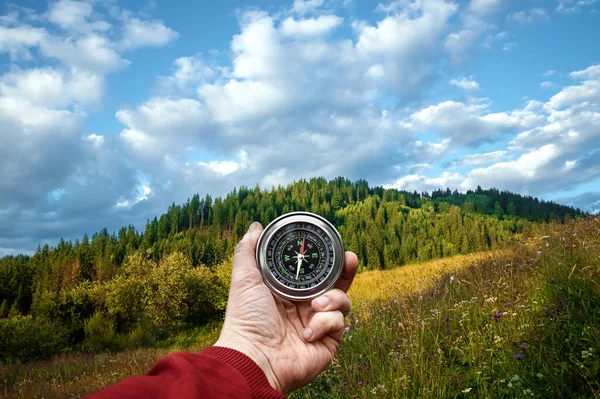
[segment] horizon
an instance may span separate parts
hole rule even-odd
[[[567,0],[513,2],[505,0],[400,0],[368,3],[356,0],[228,1],[207,5],[154,1],[23,1],[0,8],[0,122],[4,128],[0,140],[0,256],[34,252],[37,245],[55,245],[61,237],[71,241],[104,228],[111,232],[130,224],[140,232],[147,221],[165,212],[171,203],[180,204],[197,193],[221,198],[239,186],[266,188],[312,177],[366,179],[370,185],[422,193],[448,188],[462,192],[482,186],[567,205],[592,213],[600,212],[600,46],[600,2]]]

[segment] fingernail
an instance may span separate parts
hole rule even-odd
[[[304,339],[308,341],[312,336],[313,334],[313,330],[310,328],[306,328],[303,333],[303,335]]]
[[[330,299],[326,296],[323,296],[316,298],[315,301],[320,307],[324,308],[330,303]]]
[[[253,222],[250,226],[247,233],[252,233],[255,229],[256,231],[257,225],[258,227],[258,222]]]

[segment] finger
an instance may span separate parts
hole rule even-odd
[[[343,292],[347,292],[351,285],[353,281],[356,274],[358,264],[358,260],[356,255],[352,251],[347,251],[345,254],[344,268],[340,277],[337,282],[335,287],[343,291]]]
[[[313,342],[320,339],[328,334],[337,332],[343,330],[344,326],[344,315],[339,311],[330,311],[328,312],[323,312],[315,313],[308,325],[308,327],[304,330],[303,335],[304,339],[309,342]]]
[[[351,307],[351,301],[345,293],[339,289],[332,289],[326,293],[312,300],[311,305],[315,312],[331,311],[338,310],[345,315],[350,311]]]
[[[256,269],[256,255],[255,253],[258,240],[263,229],[259,222],[253,222],[250,226],[247,232],[242,239],[237,245],[234,252],[233,270],[240,270],[252,268]]]

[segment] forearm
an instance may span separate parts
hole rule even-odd
[[[174,353],[158,361],[146,375],[127,379],[117,384],[89,396],[88,399],[131,398],[157,399],[184,398],[240,398],[283,399],[284,395],[272,388],[260,367],[246,355],[233,349],[214,346],[206,349],[198,354],[186,353]]]

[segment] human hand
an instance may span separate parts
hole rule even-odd
[[[334,289],[310,301],[300,302],[293,302],[272,294],[264,283],[256,262],[255,252],[258,239],[263,229],[259,222],[254,222],[236,248],[234,256],[231,286],[225,319],[221,334],[215,345],[235,349],[245,354],[261,367],[272,387],[285,394],[305,385],[316,377],[331,361],[342,340],[344,325],[344,315],[348,313],[352,304],[346,293],[350,287],[355,276],[358,262],[355,253],[346,252],[343,272]]]

